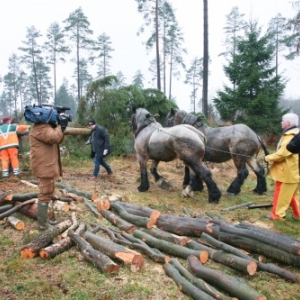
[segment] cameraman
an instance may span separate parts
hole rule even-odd
[[[56,123],[34,123],[30,132],[29,138],[30,146],[31,162],[30,162],[33,173],[37,177],[39,190],[38,201],[38,208],[37,217],[39,230],[42,231],[49,228],[48,219],[48,206],[54,194],[55,188],[55,180],[60,176],[62,176],[62,169],[60,155],[59,144],[63,142],[64,138],[64,132],[68,124],[68,116],[64,113],[60,113],[57,119],[58,126]]]

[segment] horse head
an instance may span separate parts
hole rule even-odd
[[[175,122],[175,117],[178,111],[179,110],[171,108],[170,112],[167,114],[166,118],[166,122],[165,126],[167,127],[171,127],[176,125]]]
[[[136,137],[140,131],[152,123],[157,123],[154,116],[148,111],[146,109],[142,108],[137,108],[139,109],[133,109],[133,114],[131,118],[131,126],[132,132],[135,136]]]

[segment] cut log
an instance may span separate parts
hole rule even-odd
[[[163,268],[168,276],[171,277],[178,286],[180,290],[193,299],[198,300],[215,300],[215,298],[214,298],[195,286],[191,283],[184,277],[183,277],[175,267],[170,264],[164,264]]]
[[[65,135],[90,135],[91,133],[91,129],[87,128],[77,128],[69,127],[69,126],[65,129],[64,134]]]
[[[66,202],[61,201],[57,200],[53,201],[51,201],[49,205],[49,208],[56,211],[60,211],[69,212],[70,208],[68,203]]]
[[[38,255],[39,250],[50,244],[54,237],[58,235],[64,231],[69,227],[72,225],[70,220],[66,220],[46,230],[36,237],[29,245],[22,248],[21,253],[21,258],[25,259],[30,258],[32,258]]]
[[[128,213],[122,206],[117,204],[118,203],[111,203],[111,209],[115,211],[119,214],[121,218],[137,226],[141,227],[150,228],[154,226],[156,221],[150,218],[138,216]]]
[[[69,193],[64,194],[64,197],[70,198],[77,202],[83,202],[83,196],[78,196],[77,194],[68,192]]]
[[[99,199],[101,200],[96,201],[97,205],[97,209],[100,213],[101,210],[109,210],[110,208],[110,201],[107,199],[102,199],[104,200]]]
[[[250,238],[234,235],[236,234],[231,234],[227,232],[220,232],[219,236],[219,240],[239,248],[241,248],[251,252],[259,253],[268,257],[272,258],[277,261],[293,266],[300,267],[300,256],[295,255],[282,250],[277,248]]]
[[[25,226],[24,222],[17,218],[13,216],[9,216],[7,219],[8,224],[9,224],[14,228],[18,230],[22,230],[26,227]]]
[[[157,238],[173,243],[178,245],[185,246],[190,239],[189,238],[184,236],[180,236],[170,233],[164,231],[156,228],[146,229],[147,228],[142,228],[141,230]]]
[[[31,183],[25,180],[20,180],[20,182],[30,187],[33,187],[38,188],[38,185]]]
[[[13,194],[12,199],[12,201],[21,202],[23,202],[31,199],[38,198],[38,194],[37,192],[33,193],[34,192],[30,193],[18,194]]]
[[[136,205],[124,202],[119,201],[115,204],[121,205],[128,213],[139,216],[146,217],[150,218],[153,212],[157,212],[157,210],[152,209],[148,207]]]
[[[1,205],[0,208],[0,214],[4,213],[8,211],[14,207],[13,204],[3,204],[5,205]]]
[[[179,235],[183,236],[200,237],[203,231],[215,237],[217,237],[219,233],[219,226],[215,220],[209,220],[201,218],[196,218],[180,217],[161,214],[157,219],[156,224],[157,228],[169,232]]]
[[[103,253],[99,251],[94,249],[89,243],[77,234],[72,230],[69,230],[68,233],[69,237],[76,243],[84,259],[91,263],[96,267],[103,273],[114,273],[119,272],[120,267],[106,255]]]
[[[35,202],[35,199],[31,199],[31,200],[26,201],[17,205],[16,205],[10,209],[0,214],[0,220],[4,219],[4,218],[9,216],[13,214],[15,212],[19,210],[23,207],[27,205],[31,204]]]
[[[34,200],[34,202],[33,203],[22,207],[18,210],[19,212],[20,213],[26,216],[36,220],[37,218],[38,203],[38,199],[33,199],[22,202],[25,203],[28,201]],[[54,220],[55,218],[54,213],[52,210],[48,210],[48,219],[50,220]],[[16,206],[17,205],[21,204],[21,202],[15,202]]]
[[[105,254],[111,258],[116,259],[126,264],[131,264],[131,270],[134,271],[139,270],[143,265],[144,261],[143,256],[139,253],[130,249],[126,248],[111,241],[107,239],[101,237],[87,230],[83,235],[83,236],[92,246],[94,248]]]
[[[158,249],[166,253],[183,258],[187,258],[189,255],[193,255],[197,256],[202,263],[206,263],[208,259],[208,253],[207,251],[203,251],[190,249],[187,248],[182,246],[176,245],[172,243],[158,239],[140,230],[136,230],[133,232],[133,236],[140,239],[150,246]]]
[[[112,224],[116,226],[121,230],[123,230],[129,233],[131,233],[138,228],[134,225],[124,220],[117,215],[107,210],[103,210],[99,213],[105,218]]]
[[[83,197],[83,202],[86,207],[92,212],[97,219],[102,219],[103,217],[99,212],[95,206],[90,203],[89,202],[87,198]]]
[[[53,258],[58,255],[68,250],[75,245],[75,243],[71,238],[67,236],[66,238],[60,240],[60,241],[45,248],[43,248],[39,251],[39,255],[42,259],[46,259]],[[80,223],[75,233],[75,234],[80,236],[84,233],[86,229],[86,225],[84,223]],[[69,230],[73,230],[74,232],[74,228],[73,225],[71,226]]]
[[[260,228],[256,228],[253,230],[241,227],[226,224],[222,224],[220,227],[220,231],[225,232],[239,236],[249,238],[268,245],[296,255],[300,256],[300,241],[282,234],[273,232],[272,231]]]
[[[72,193],[82,197],[84,197],[90,200],[94,200],[98,198],[98,195],[94,193],[82,191],[79,191],[75,189],[68,189],[68,193]],[[77,200],[78,201],[79,197]]]
[[[192,274],[186,269],[181,265],[177,259],[172,258],[170,261],[171,265],[172,265],[178,270],[180,274],[186,278],[194,285],[201,290],[215,299],[222,300],[239,300],[236,298],[232,298],[225,295],[216,289],[211,285],[199,278],[198,278]]]
[[[261,294],[251,287],[244,279],[231,276],[206,267],[200,262],[196,256],[189,256],[187,260],[191,273],[209,283],[212,284],[218,288],[222,289],[230,295],[239,299],[248,300],[268,300],[265,296]]]
[[[207,251],[209,255],[209,258],[214,261],[222,264],[241,272],[247,274],[251,276],[255,274],[257,269],[257,264],[254,259],[249,258],[251,257],[243,258],[242,258],[233,254],[225,252],[221,250],[215,250],[193,240],[189,240],[186,245],[189,248],[196,250]]]
[[[6,201],[11,201],[12,199],[12,194],[11,190],[7,190],[9,191],[3,192],[0,194],[0,204],[1,204]]]

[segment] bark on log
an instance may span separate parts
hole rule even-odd
[[[298,276],[294,273],[279,267],[273,264],[268,263],[268,264],[258,260],[256,260],[258,266],[258,270],[260,270],[277,275],[285,279],[289,280],[293,282],[298,282],[299,280]],[[232,246],[221,241],[217,240],[210,236],[204,233],[201,235],[201,239],[208,242],[210,244],[215,247],[223,250],[243,258],[247,259],[250,257],[246,253]]]
[[[49,208],[56,211],[60,211],[69,212],[70,208],[68,203],[66,202],[61,201],[57,200],[53,201],[51,201],[49,205]]]
[[[6,205],[1,205],[0,208],[0,214],[4,213],[8,211],[13,208],[13,204],[4,204]]]
[[[158,239],[140,230],[136,230],[133,232],[133,236],[138,238],[140,239],[149,245],[149,246],[154,247],[166,253],[177,256],[182,258],[186,258],[190,255],[194,255],[197,256],[202,263],[206,263],[208,259],[208,252],[206,251],[201,251],[197,250],[189,249],[185,247],[173,244],[169,242]]]
[[[54,237],[58,235],[72,225],[70,220],[66,220],[46,230],[36,237],[29,245],[22,248],[21,253],[21,258],[26,259],[35,257],[38,253],[39,250],[49,245]]]
[[[272,231],[260,228],[255,228],[255,230],[244,228],[226,224],[220,224],[220,231],[225,232],[243,237],[249,238],[269,245],[287,252],[300,256],[300,241],[282,234],[273,232]]]
[[[13,216],[9,216],[7,219],[8,224],[9,224],[14,228],[18,230],[22,230],[26,227],[25,226],[24,222],[17,218]]]
[[[156,225],[159,229],[179,235],[184,236],[200,237],[202,232],[205,232],[215,237],[217,237],[219,233],[219,225],[214,221],[201,218],[197,218],[179,217],[162,214],[157,218]]]
[[[179,290],[183,292],[187,295],[193,299],[198,300],[215,300],[215,298],[214,298],[203,291],[191,283],[184,277],[183,277],[175,267],[168,263],[163,265],[163,267],[167,275],[172,278],[179,288]]]
[[[16,205],[10,209],[0,214],[0,220],[4,219],[4,218],[9,216],[13,214],[15,212],[19,210],[23,207],[27,205],[31,204],[35,202],[35,199],[30,199],[32,200],[29,200],[25,202],[21,203],[17,205]]]
[[[12,194],[11,190],[8,190],[8,191],[1,193],[0,198],[0,205],[6,201],[10,201],[12,198]]]
[[[31,193],[17,194],[13,194],[12,199],[12,201],[21,202],[23,202],[34,198],[38,198],[38,194],[37,192]]]
[[[96,250],[86,241],[72,230],[69,230],[68,233],[69,237],[77,244],[84,259],[91,263],[95,266],[103,273],[114,273],[119,272],[119,266],[106,255],[97,250]]]
[[[102,219],[103,217],[99,212],[95,206],[90,203],[89,202],[87,198],[83,197],[83,202],[86,207],[92,212],[97,219]]]
[[[244,280],[240,278],[236,278],[234,277],[203,266],[196,256],[188,256],[188,263],[191,273],[198,277],[215,286],[225,291],[230,295],[239,299],[248,300],[268,300],[264,295],[262,295],[254,289]]]
[[[37,205],[38,199],[30,199],[32,200],[28,200],[24,202],[22,202],[23,203],[27,203],[25,202],[33,200],[35,201],[31,204],[24,206],[19,209],[19,213],[20,213],[26,216],[36,220],[37,219],[37,215],[38,203]],[[51,220],[55,219],[55,218],[54,214],[52,210],[48,210],[48,219]],[[21,203],[21,202],[15,202],[16,205],[22,204]]]
[[[220,232],[219,236],[219,240],[220,240],[229,244],[246,250],[252,252],[259,253],[266,256],[274,259],[277,261],[293,266],[300,267],[300,256],[294,255],[290,253],[284,251],[273,246],[270,246],[265,243],[260,242],[256,240],[248,238],[241,236],[239,236],[225,232]]]
[[[82,236],[92,245],[92,247],[100,251],[108,256],[113,259],[116,259],[126,264],[130,264],[132,272],[138,270],[143,266],[144,261],[143,256],[139,253],[130,249],[126,248],[111,241],[107,239],[101,237],[87,230]]]
[[[186,278],[194,285],[201,290],[215,299],[222,300],[239,300],[236,298],[232,298],[228,296],[225,295],[206,282],[190,273],[187,269],[182,266],[177,259],[172,258],[169,263],[174,266],[179,272],[180,274]]]
[[[75,243],[68,235],[66,238],[62,239],[58,242],[47,247],[41,249],[39,252],[40,257],[43,259],[53,258],[59,254],[60,254],[68,250],[75,245]],[[84,233],[86,229],[86,225],[82,222],[78,227],[75,232],[75,234],[80,236]],[[74,228],[73,225],[72,225],[69,230],[73,230],[74,232]]]
[[[66,183],[58,182],[57,183],[56,181],[55,186],[64,190],[68,192],[66,193],[72,193],[77,195],[80,196],[84,197],[91,200],[94,200],[98,198],[98,195],[94,193],[83,191],[78,191],[77,189],[73,188],[71,188],[67,187]]]
[[[139,216],[143,217],[147,217],[150,218],[153,213],[156,214],[157,210],[152,209],[148,207],[136,205],[119,201],[115,204],[121,205],[128,213]]]
[[[189,240],[186,246],[189,248],[197,250],[207,251],[209,255],[209,258],[214,261],[230,267],[241,272],[249,275],[252,276],[256,273],[257,268],[257,264],[254,259],[249,258],[251,257],[246,258],[242,258],[233,254],[219,250],[215,250],[193,240]]]
[[[129,213],[121,206],[116,203],[111,203],[111,209],[115,211],[119,214],[121,218],[137,226],[141,227],[150,228],[154,226],[156,222],[156,219],[153,219],[146,217],[137,216]]]
[[[131,233],[138,228],[134,225],[124,220],[118,216],[111,212],[107,210],[102,210],[101,213],[101,215],[105,218],[112,224],[116,226],[121,230],[123,230],[129,233]]]
[[[183,236],[179,236],[162,230],[155,228],[148,229],[142,228],[141,230],[155,237],[181,246],[185,246],[190,239],[187,237]]]
[[[91,129],[87,128],[81,128],[67,127],[64,132],[64,135],[90,135],[91,133]]]

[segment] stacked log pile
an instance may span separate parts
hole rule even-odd
[[[100,198],[95,194],[68,189],[63,186],[55,200],[70,205],[85,206],[95,218],[95,223],[87,225],[79,222],[76,215],[80,211],[63,209],[64,213],[71,213],[71,219],[66,220],[38,235],[32,242],[21,249],[21,257],[25,259],[39,257],[43,259],[52,258],[69,249],[76,246],[86,261],[93,264],[97,269],[104,273],[115,273],[119,271],[121,265],[128,264],[134,273],[144,267],[144,255],[156,262],[162,264],[167,275],[172,278],[182,292],[194,299],[222,299],[261,300],[268,299],[251,286],[242,276],[248,278],[260,271],[269,272],[291,282],[298,283],[299,279],[296,274],[275,264],[276,262],[300,268],[300,241],[284,235],[243,222],[236,225],[229,224],[222,220],[215,219],[184,217],[162,214],[158,210],[122,202],[120,197]],[[36,218],[36,213],[32,207],[36,202],[36,194],[13,195],[9,193],[8,199],[0,196],[0,208],[9,202],[12,206],[4,212],[0,212],[0,220],[5,218],[10,225],[15,227],[11,214],[18,211],[27,216]],[[255,254],[259,253],[275,262],[266,264],[250,254]],[[238,277],[228,275],[222,271],[222,266],[229,268],[238,273]],[[208,266],[207,261],[219,266],[218,270]]]

